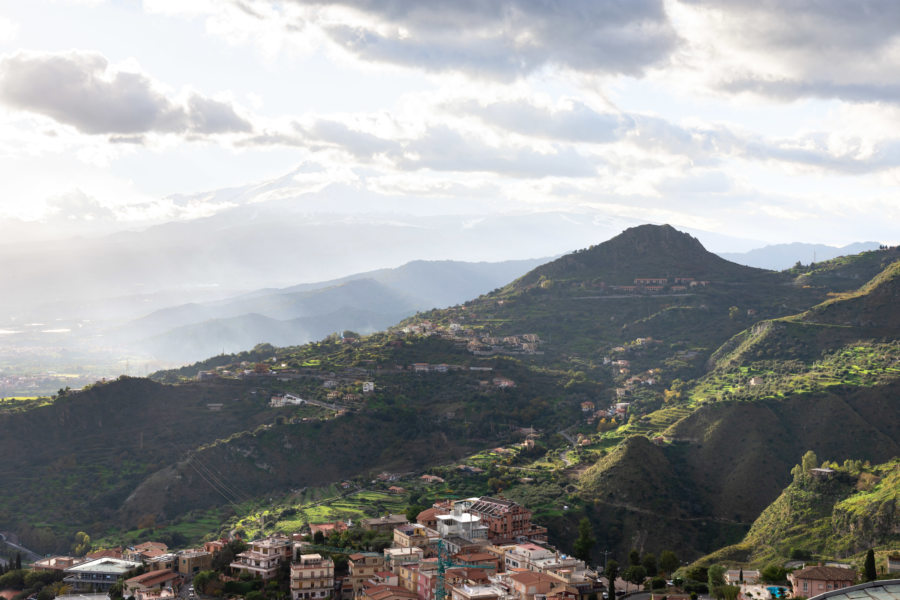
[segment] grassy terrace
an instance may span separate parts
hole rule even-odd
[[[860,342],[840,348],[808,364],[801,361],[783,361],[769,360],[752,362],[748,365],[715,371],[700,381],[691,393],[690,400],[693,405],[713,400],[727,398],[783,398],[786,394],[808,393],[839,385],[867,387],[884,384],[900,377],[900,343],[893,341],[888,343]]]

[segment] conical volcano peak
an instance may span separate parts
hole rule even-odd
[[[761,271],[729,262],[706,250],[697,239],[668,225],[648,225],[631,227],[607,241],[595,246],[569,254],[536,269],[516,282],[517,287],[536,285],[541,279],[574,280],[591,280],[595,285],[599,282],[614,285],[627,285],[638,279],[687,279],[708,280],[713,278],[733,280]]]
[[[624,250],[642,254],[674,251],[708,253],[697,239],[686,233],[682,232],[667,224],[661,225],[646,224],[627,229],[604,244],[611,248],[620,247]]]

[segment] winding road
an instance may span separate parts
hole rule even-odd
[[[42,556],[23,546],[17,543],[18,539],[16,535],[6,532],[0,532],[0,541],[20,552],[23,560],[33,562],[41,559]]]

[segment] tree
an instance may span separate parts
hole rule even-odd
[[[780,583],[786,580],[786,570],[782,567],[776,564],[771,564],[762,569],[760,573],[762,579],[767,583]]]
[[[722,565],[714,565],[708,568],[707,576],[708,578],[708,585],[711,592],[715,588],[720,587],[725,585],[725,581],[724,577],[725,569]]]
[[[631,565],[625,572],[624,577],[627,581],[636,585],[641,585],[646,577],[646,571],[642,565]]]
[[[412,504],[407,507],[405,512],[405,516],[410,523],[415,523],[418,515],[427,508],[417,504]]]
[[[724,585],[717,588],[718,592],[717,597],[723,598],[723,600],[736,600],[740,592],[740,587],[731,585]]]
[[[212,571],[201,571],[195,575],[193,579],[193,584],[197,590],[197,591],[202,593],[206,591],[206,588],[210,580],[215,577],[215,573]]]
[[[630,566],[636,566],[640,565],[640,555],[637,549],[632,549],[629,553],[628,559]]]
[[[808,473],[814,468],[818,467],[818,460],[816,455],[814,451],[810,450],[803,455],[801,460],[801,464],[803,472]]]
[[[89,535],[82,531],[75,533],[72,549],[73,554],[77,557],[83,556],[91,549],[91,540]]]
[[[591,551],[596,541],[593,535],[592,527],[590,521],[587,517],[583,517],[580,521],[578,526],[579,534],[574,543],[574,556],[586,563],[590,562]]]
[[[866,581],[874,581],[877,577],[875,558],[873,549],[869,549],[866,554],[864,565],[864,576]]]
[[[641,565],[645,568],[647,576],[652,577],[656,576],[658,572],[657,565],[657,560],[655,555],[651,553],[645,553],[642,559]]]
[[[708,568],[697,565],[693,565],[685,568],[684,574],[687,579],[697,582],[707,582],[708,578]]]
[[[313,539],[313,543],[316,545],[324,545],[325,539],[324,533],[320,530],[315,532]]]
[[[21,570],[22,566],[21,556],[20,552],[17,552],[16,554],[15,563],[16,567],[15,565],[16,570]]]
[[[615,586],[615,581],[618,577],[619,573],[619,563],[615,560],[609,560],[606,565],[605,574],[608,580],[610,590],[614,592]]]
[[[671,576],[678,568],[680,566],[680,562],[676,554],[670,550],[665,550],[660,555],[658,563],[659,569],[664,573]]]

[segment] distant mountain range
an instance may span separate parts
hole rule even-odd
[[[211,302],[186,304],[158,310],[115,329],[104,337],[109,341],[171,361],[193,361],[224,352],[233,353],[266,342],[281,346],[297,345],[322,338],[331,333],[349,330],[364,334],[383,329],[419,311],[454,305],[498,287],[543,263],[547,258],[493,263],[470,263],[454,261],[415,261],[394,269],[381,269],[329,281],[297,285],[281,289],[265,289]]]
[[[719,256],[736,263],[761,268],[773,270],[783,270],[792,267],[799,262],[805,265],[812,263],[830,260],[839,256],[845,256],[878,249],[880,244],[872,241],[854,243],[841,247],[837,247],[820,244],[792,243],[770,245],[745,252],[718,252]]]
[[[149,311],[176,304],[225,297],[215,290],[235,291],[288,286],[301,282],[323,281],[350,274],[405,264],[411,260],[501,261],[562,254],[609,238],[640,221],[592,211],[519,212],[514,214],[484,211],[476,201],[448,209],[447,214],[434,215],[434,198],[422,198],[417,202],[360,190],[356,186],[335,184],[316,191],[297,183],[296,177],[303,172],[293,172],[265,183],[174,198],[179,203],[224,207],[211,216],[102,235],[38,237],[35,224],[0,223],[6,229],[35,231],[35,235],[11,242],[0,240],[0,261],[4,266],[4,286],[17,293],[0,296],[0,313],[29,322],[84,317],[96,310],[105,314],[108,298],[136,299],[130,306],[144,313],[129,313],[129,302],[115,304],[116,317],[135,318]],[[759,241],[739,239],[710,232],[690,231],[718,250],[747,250],[760,245]],[[164,304],[162,296],[176,301]]]

